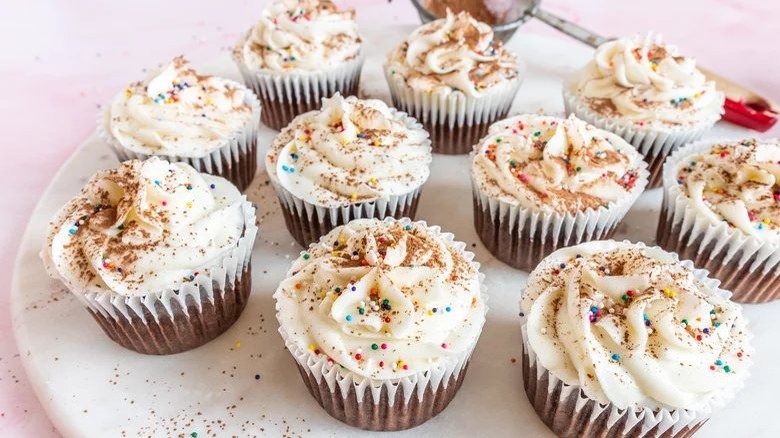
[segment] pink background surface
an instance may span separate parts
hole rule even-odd
[[[5,211],[0,229],[0,277],[4,283],[0,291],[0,431],[11,436],[58,436],[33,393],[20,364],[19,353],[11,332],[9,296],[13,263],[24,227],[38,198],[59,166],[93,130],[98,107],[126,84],[143,76],[144,67],[152,67],[179,54],[185,54],[196,63],[208,60],[215,52],[226,50],[258,16],[266,1],[165,1],[137,0],[132,2],[19,0],[3,6],[0,21],[0,83],[4,84],[0,110],[4,131],[0,165],[1,191]],[[780,98],[780,57],[776,47],[780,29],[780,7],[774,1],[702,0],[611,1],[607,0],[547,0],[543,5],[550,11],[607,35],[622,35],[654,30],[698,59],[701,64],[779,102]],[[405,0],[343,0],[336,3],[357,7],[360,25],[413,24],[419,22],[411,4]],[[536,21],[523,26],[520,32],[537,33],[566,38]],[[761,136],[779,136],[779,127]]]

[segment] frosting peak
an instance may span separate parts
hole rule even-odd
[[[200,157],[226,144],[228,140],[238,135],[253,118],[253,110],[247,102],[248,98],[255,99],[243,86],[233,81],[197,73],[183,57],[177,57],[169,64],[149,76],[145,81],[134,83],[115,97],[106,113],[106,130],[124,147],[138,153],[190,157]]]
[[[297,70],[312,71],[335,66],[355,58],[359,55],[361,43],[353,9],[341,11],[329,0],[274,0],[263,12],[260,22],[250,31],[234,50],[234,56],[253,68],[277,71]]]
[[[701,151],[683,159],[676,169],[677,181],[682,191],[691,201],[696,209],[717,225],[725,221],[731,226],[745,234],[756,238],[762,242],[780,242],[780,142],[776,139],[759,140],[754,138],[740,141],[717,143],[707,150]]]
[[[628,242],[596,241],[557,251],[545,259],[530,275],[522,300],[522,308],[526,315],[528,340],[542,365],[567,384],[580,386],[588,397],[623,408],[700,409],[723,392],[738,389],[747,377],[752,351],[740,307],[729,300],[728,293],[715,288],[717,281],[706,279],[704,271],[693,272],[689,264],[681,264],[672,254]]]
[[[429,369],[432,364],[458,360],[469,354],[481,330],[486,308],[481,296],[477,267],[463,250],[462,244],[454,244],[449,237],[421,223],[371,220],[356,220],[333,231],[314,244],[294,263],[286,280],[281,283],[275,295],[281,327],[288,341],[303,349],[329,357],[332,361],[365,378],[382,379],[399,378]]]
[[[245,228],[241,195],[235,187],[222,178],[201,174],[185,163],[169,163],[153,157],[145,161],[126,161],[115,169],[101,171],[92,177],[80,194],[63,207],[49,227],[47,250],[51,274],[66,283],[71,290],[85,293],[109,290],[124,296],[136,296],[160,292],[174,285],[191,280],[200,273],[204,273],[237,244]]]
[[[455,14],[448,10],[446,17],[421,26],[400,46],[389,54],[387,63],[391,74],[399,74],[404,77],[408,86],[419,89],[441,92],[456,90],[472,96],[479,96],[487,89],[500,82],[517,77],[518,64],[514,55],[503,47],[501,41],[494,41],[492,28],[487,24],[479,22],[466,12]]]
[[[597,209],[624,198],[643,187],[638,186],[644,164],[634,148],[616,135],[599,129],[572,116],[564,120],[545,116],[524,115],[497,122],[490,127],[488,134],[476,148],[472,169],[475,183],[479,184],[482,190],[513,205],[521,205],[528,208],[574,213],[588,209]]]
[[[345,98],[337,93],[333,98],[323,99],[323,108],[299,116],[277,136],[266,157],[266,167],[271,179],[299,198],[316,205],[330,208],[407,194],[421,186],[428,178],[431,159],[430,144],[426,133],[415,120],[390,108],[380,100],[360,100],[353,96]]]
[[[724,95],[716,90],[714,82],[706,80],[705,76],[697,69],[694,59],[680,55],[676,47],[664,44],[659,38],[650,35],[643,37],[623,38],[607,42],[598,47],[593,60],[580,71],[574,84],[577,94],[586,99],[592,109],[608,117],[620,117],[635,121],[641,125],[690,125],[717,120],[722,112]]]

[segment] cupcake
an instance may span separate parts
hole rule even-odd
[[[725,97],[697,68],[693,59],[680,55],[676,47],[664,44],[659,38],[651,36],[611,40],[598,47],[593,59],[564,84],[563,94],[566,111],[600,128],[614,132],[636,147],[649,164],[650,187],[659,187],[662,182],[662,169],[665,158],[676,148],[698,139],[722,117]]]
[[[768,302],[780,298],[780,165],[780,139],[703,141],[685,146],[671,155],[664,167],[664,198],[657,234],[657,243],[666,250],[677,252],[683,259],[690,259],[698,268],[705,269],[722,282],[722,287],[733,292],[735,301],[750,303]]]
[[[262,122],[270,128],[279,130],[288,124],[298,115],[319,108],[320,100],[339,92],[345,95],[357,95],[361,69],[363,64],[362,41],[359,35],[354,9],[340,11],[330,0],[274,0],[262,13],[262,19],[242,37],[233,50],[233,57],[246,84],[254,90],[263,105]]]
[[[729,300],[730,293],[717,287],[718,281],[708,277],[707,272],[693,268],[689,261],[680,262],[676,255],[630,242],[596,241],[555,251],[530,274],[522,299],[523,375],[526,395],[543,422],[558,436],[643,437],[690,437],[710,418],[713,410],[726,404],[744,384],[752,364],[751,336],[739,306]]]
[[[384,67],[394,106],[420,120],[431,136],[434,152],[445,154],[465,154],[470,152],[475,144],[486,132],[491,123],[507,115],[521,82],[520,73],[521,67],[515,55],[503,47],[501,41],[494,41],[492,28],[487,24],[479,22],[466,12],[455,14],[448,11],[446,17],[426,24],[414,31],[409,38],[389,54]]]
[[[486,298],[478,263],[473,262],[474,254],[464,251],[465,244],[453,241],[453,235],[408,219],[396,220],[359,219],[333,230],[296,260],[274,295],[281,334],[311,394],[329,415],[349,425],[367,430],[388,431],[408,429],[423,423],[445,409],[460,387],[485,320]]]
[[[572,116],[567,119],[536,115],[522,115],[498,122],[491,126],[487,136],[480,141],[472,155],[472,179],[475,228],[483,243],[494,256],[513,267],[529,271],[556,249],[588,241],[611,237],[624,216],[645,188],[648,175],[645,164],[636,150],[617,135],[594,127]]]
[[[389,107],[379,100],[360,100],[353,96],[345,98],[337,94],[329,99],[323,99],[322,109],[299,116],[275,138],[266,156],[266,170],[280,202],[288,230],[299,244],[305,247],[338,226],[358,218],[414,217],[422,187],[430,174],[431,151],[428,135],[417,121],[403,113]]]
[[[79,194],[62,207],[48,226],[46,241],[41,255],[49,274],[64,284],[82,303],[108,336],[123,347],[142,353],[159,355],[177,353],[197,347],[216,337],[233,324],[245,307],[251,288],[251,251],[258,230],[255,224],[255,209],[232,184],[223,178],[200,173],[186,163],[171,163],[152,157],[145,161],[129,160],[114,169],[100,171],[93,176]]]
[[[241,190],[245,189],[253,179],[257,166],[256,137],[259,124],[260,105],[253,93],[237,82],[196,72],[183,57],[176,57],[171,63],[151,74],[146,80],[133,83],[115,97],[102,114],[98,126],[99,136],[113,149],[120,161],[136,159],[144,160],[153,155],[170,162],[186,162],[197,170],[228,179]]]

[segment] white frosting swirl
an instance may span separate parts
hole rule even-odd
[[[240,133],[253,117],[252,109],[246,102],[246,94],[250,92],[243,86],[233,81],[212,76],[201,75],[191,68],[183,57],[178,57],[144,81],[134,83],[114,98],[106,115],[106,128],[110,135],[124,147],[138,153],[193,157],[200,157],[225,145],[227,141]]]
[[[239,43],[234,50],[234,57],[244,64],[256,70],[287,71],[316,71],[342,64],[359,56],[361,47],[361,39],[358,34],[358,29],[354,9],[339,11],[330,0],[275,0],[263,11],[261,19]]]
[[[266,167],[269,177],[297,197],[313,204],[330,208],[406,194],[420,187],[427,179],[432,158],[428,135],[415,120],[390,108],[379,100],[360,100],[353,96],[345,98],[338,94],[323,100],[323,108],[299,116],[276,137],[266,157]]]
[[[729,294],[714,288],[715,281],[704,282],[671,254],[657,248],[650,248],[628,242],[596,241],[556,251],[542,262],[530,275],[522,300],[522,309],[526,316],[528,340],[542,366],[567,384],[577,386],[590,398],[622,408],[702,409],[715,397],[740,388],[747,377],[752,351],[740,307],[725,297]]]
[[[505,49],[499,41],[494,41],[493,31],[489,25],[477,21],[466,12],[462,12],[456,15],[448,11],[446,18],[433,21],[415,30],[410,37],[388,55],[386,70],[392,75],[401,75],[409,87],[421,90],[438,93],[448,93],[456,90],[471,96],[480,96],[493,86],[518,77],[518,62],[514,54]]]
[[[678,183],[681,187],[682,191],[691,201],[698,212],[712,221],[716,225],[725,221],[745,234],[756,238],[762,242],[780,242],[780,141],[776,139],[758,140],[754,138],[740,141],[715,144],[708,150],[682,159],[676,170]]]
[[[220,262],[221,258],[235,247],[245,228],[241,195],[234,186],[222,178],[199,173],[186,163],[169,163],[153,157],[145,161],[128,160],[115,169],[100,171],[91,178],[80,194],[65,205],[49,225],[47,243],[44,253],[51,275],[63,281],[72,292],[83,293],[110,291],[123,296],[139,296],[159,292],[192,279]]]
[[[641,126],[686,126],[717,121],[723,112],[724,94],[716,90],[714,82],[706,80],[705,76],[696,68],[694,59],[679,55],[677,47],[664,44],[659,38],[649,35],[645,37],[623,38],[607,42],[597,48],[594,58],[578,74],[574,85],[576,93],[587,100],[592,109],[607,117],[618,117],[632,121]]]
[[[332,361],[365,378],[392,379],[426,371],[434,364],[455,363],[473,350],[485,320],[486,307],[481,295],[477,267],[464,252],[462,244],[455,244],[444,235],[420,222],[406,225],[400,222],[360,219],[335,229],[301,255],[275,293],[279,321],[288,341],[305,350],[328,356]]]
[[[566,119],[534,115],[522,115],[497,122],[490,127],[488,135],[481,140],[474,153],[471,176],[482,192],[511,205],[518,205],[540,211],[575,212],[599,208],[626,197],[636,190],[642,190],[637,185],[643,165],[641,157],[633,147],[618,136],[590,125],[572,116]]]

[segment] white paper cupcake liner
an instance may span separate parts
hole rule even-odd
[[[649,166],[650,178],[649,188],[659,187],[662,183],[662,169],[665,158],[675,149],[688,143],[699,139],[719,121],[723,111],[700,123],[685,127],[681,126],[671,127],[667,130],[659,130],[646,126],[640,126],[630,121],[625,121],[618,118],[604,116],[592,110],[577,94],[572,92],[570,83],[564,83],[563,90],[563,96],[566,115],[574,114],[579,118],[599,128],[615,133],[634,146],[645,158]]]
[[[597,209],[590,209],[575,213],[543,212],[497,199],[482,190],[471,174],[474,206],[475,226],[482,242],[495,257],[513,267],[529,271],[535,267],[542,259],[557,249],[590,241],[611,237],[620,222],[647,186],[649,174],[645,163],[637,156],[639,166],[637,183],[627,196]]]
[[[239,58],[234,56],[235,60],[245,84],[255,92],[263,105],[262,121],[267,126],[273,129],[280,130],[287,125],[298,115],[320,108],[322,98],[328,98],[338,92],[345,96],[357,95],[364,58],[362,51],[358,56],[337,66],[320,71],[304,72],[289,71],[281,72],[254,69],[248,66]]]
[[[284,319],[279,315],[280,308],[277,301],[277,319],[280,324],[279,331],[287,348],[304,374],[321,386],[325,384],[334,397],[338,394],[342,400],[340,403],[329,403],[327,407],[318,396],[318,400],[331,415],[332,404],[339,405],[336,409],[357,412],[364,410],[371,411],[375,408],[368,406],[350,408],[344,405],[354,402],[358,405],[374,405],[387,404],[387,418],[374,418],[370,420],[374,427],[364,424],[352,424],[353,426],[375,430],[398,430],[412,427],[418,424],[406,424],[403,419],[394,418],[401,413],[420,422],[427,420],[416,413],[410,413],[405,407],[414,403],[416,408],[423,409],[429,400],[425,397],[434,397],[438,392],[447,391],[450,386],[460,384],[478,339],[467,349],[461,353],[431,364],[429,368],[405,377],[390,379],[377,379],[362,377],[330,360],[326,355],[318,354],[296,343],[287,332],[284,326]],[[474,253],[467,251],[465,243],[454,240],[454,234],[442,232],[438,226],[429,226],[423,221],[414,222],[407,218],[399,219],[388,218],[383,221],[390,223],[396,222],[404,225],[413,223],[427,228],[435,233],[455,249],[462,251],[466,260],[471,263],[475,270],[479,271],[480,264],[474,260]],[[488,298],[484,281],[485,275],[479,272],[480,295],[485,307],[486,315]],[[457,391],[456,387],[449,389],[450,393],[440,410],[444,408]],[[375,427],[392,423],[390,428]],[[397,407],[397,401],[404,405]],[[359,414],[358,419],[366,418]],[[314,396],[315,389],[310,388]]]
[[[663,185],[664,195],[657,236],[658,243],[666,249],[680,253],[685,258],[690,258],[698,267],[707,269],[723,282],[723,287],[733,291],[735,301],[746,302],[762,302],[780,298],[780,242],[764,242],[730,226],[725,220],[716,222],[699,212],[691,200],[681,189],[677,181],[677,169],[693,155],[709,151],[714,145],[732,143],[737,140],[718,139],[695,142],[676,151],[667,159],[663,169]]]
[[[523,342],[523,368],[525,389],[529,400],[545,424],[558,435],[629,436],[638,438],[647,437],[671,437],[678,438],[692,436],[711,416],[714,411],[726,405],[741,389],[749,375],[744,378],[742,383],[715,394],[698,409],[621,409],[611,404],[602,404],[586,395],[582,388],[577,385],[569,385],[558,378],[537,361],[537,357],[529,342],[527,330],[527,315],[523,315],[521,330]],[[695,278],[724,298],[731,298],[731,292],[718,288],[719,280],[709,277],[708,271],[695,268],[689,260],[684,260],[679,263],[693,272]],[[673,253],[676,263],[679,258]],[[636,243],[641,247],[647,247],[641,243]]]
[[[267,170],[269,175],[269,179],[282,207],[287,227],[297,242],[302,246],[306,247],[337,226],[345,224],[355,219],[372,218],[383,219],[388,216],[397,219],[407,217],[414,219],[419,199],[424,183],[404,194],[393,195],[367,202],[362,202],[336,207],[326,207],[314,204],[298,197],[282,186],[276,177],[275,172]],[[424,132],[422,125],[414,118],[403,112],[391,109],[392,115],[398,120],[402,121],[409,130]],[[430,148],[430,139],[426,138],[425,143]]]
[[[455,154],[465,154],[470,152],[473,146],[487,131],[490,124],[506,116],[510,109],[521,83],[525,68],[523,64],[518,63],[518,75],[514,78],[492,86],[483,94],[475,97],[459,91],[440,93],[417,89],[407,86],[405,77],[395,73],[390,65],[384,65],[384,71],[394,106],[400,110],[406,112],[420,121],[431,136],[434,153]]]
[[[179,283],[160,291],[152,291],[142,296],[125,296],[109,290],[99,291],[71,291],[91,313],[111,338],[125,347],[147,354],[169,354],[183,351],[206,342],[221,333],[235,321],[245,305],[251,283],[251,254],[257,232],[255,207],[243,196],[241,208],[244,218],[244,231],[234,248],[215,265],[202,270],[192,281]],[[209,305],[212,314],[230,319],[223,321],[203,321],[203,311]],[[57,272],[47,255],[43,258],[49,272]],[[225,300],[227,292],[234,295]],[[47,254],[48,248],[44,248],[43,253]],[[235,313],[228,316],[228,310]],[[180,335],[187,339],[177,339]],[[199,313],[192,314],[193,309]]]
[[[251,90],[236,82],[228,81],[232,86],[245,90],[245,103],[251,108],[251,115],[241,129],[232,136],[226,139],[223,144],[199,156],[184,153],[176,155],[140,152],[129,149],[111,134],[110,124],[111,118],[111,109],[110,104],[99,116],[97,126],[98,135],[114,152],[120,161],[136,160],[145,160],[153,155],[170,162],[185,162],[200,172],[223,177],[229,180],[242,191],[247,187],[254,177],[257,165],[257,136],[261,111],[260,102]]]

